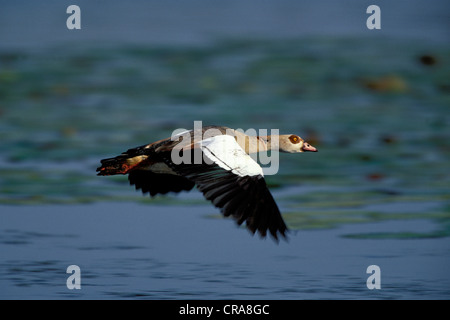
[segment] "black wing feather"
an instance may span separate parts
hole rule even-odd
[[[190,191],[194,187],[195,183],[191,181],[184,177],[171,174],[163,174],[155,173],[150,171],[142,170],[134,170],[129,173],[128,178],[131,185],[135,185],[136,189],[141,189],[143,193],[149,193],[152,197],[158,194],[166,194],[170,192]]]

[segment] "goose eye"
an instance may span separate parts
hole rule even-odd
[[[300,140],[298,136],[292,135],[289,137],[289,140],[294,144],[300,143],[299,142]]]

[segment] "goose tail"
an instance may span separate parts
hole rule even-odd
[[[137,167],[142,164],[142,162],[148,158],[148,155],[143,154],[137,155],[126,152],[118,156],[101,160],[101,166],[96,169],[97,175],[102,176],[114,175],[121,174],[125,174],[129,173],[132,169]]]

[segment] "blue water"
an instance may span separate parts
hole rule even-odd
[[[77,1],[82,11],[82,29],[69,31],[66,27],[68,1],[0,2],[0,250],[0,299],[450,299],[450,222],[449,179],[450,136],[449,89],[450,63],[448,1],[377,1],[382,13],[381,30],[369,31],[366,27],[366,9],[373,1],[280,1],[134,1],[132,5],[118,0],[105,2]],[[129,148],[167,137],[177,128],[191,128],[194,120],[236,128],[273,129],[302,135],[321,150],[316,154],[280,155],[280,173],[266,179],[291,231],[288,242],[259,239],[220,215],[198,192],[148,200],[130,187],[125,177],[98,177],[94,174],[100,159],[117,155]],[[81,270],[81,290],[68,290],[66,267],[77,264]],[[372,264],[381,267],[381,289],[368,290],[366,268]]]
[[[342,238],[341,235],[358,231],[435,229],[435,225],[427,221],[391,222],[344,227],[325,231],[299,231],[291,234],[289,241],[277,244],[269,239],[263,240],[251,236],[244,229],[238,228],[229,220],[204,218],[213,211],[209,206],[189,206],[183,207],[125,204],[104,204],[66,206],[16,207],[2,206],[0,284],[0,299],[107,299],[111,298],[166,299],[447,299],[450,295],[450,283],[448,272],[450,243],[448,239],[392,240],[355,240]],[[81,270],[81,290],[69,290],[66,286],[68,265],[78,265]],[[365,272],[369,265],[379,265],[381,272],[381,289],[369,290],[365,284],[369,275]]]
[[[65,13],[68,6],[75,3],[68,1],[50,0],[43,4],[28,0],[19,2],[3,1],[0,13],[0,47],[25,47],[33,49],[40,49],[50,44],[64,45],[75,51],[80,44],[88,42],[105,43],[187,45],[197,45],[223,38],[254,38],[259,39],[274,38],[279,39],[309,36],[326,36],[330,37],[349,36],[363,36],[369,39],[381,37],[427,41],[449,42],[448,1],[438,0],[431,3],[419,0],[399,1],[380,0],[375,2],[367,0],[348,0],[344,3],[337,3],[331,0],[322,0],[317,2],[290,0],[276,1],[240,0],[218,1],[195,0],[187,1],[168,0],[133,1],[132,5],[116,0],[105,3],[94,3],[88,0],[80,0],[76,3],[81,9],[81,30],[67,30],[66,21],[69,15]],[[366,12],[367,8],[375,3],[381,10],[381,29],[373,31],[367,29],[366,21],[369,16]]]

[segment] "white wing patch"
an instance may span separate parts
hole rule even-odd
[[[200,146],[203,152],[209,159],[222,168],[235,174],[241,176],[254,176],[259,175],[263,176],[263,171],[259,164],[250,157],[238,144],[233,136],[225,135],[220,135],[200,141]]]

